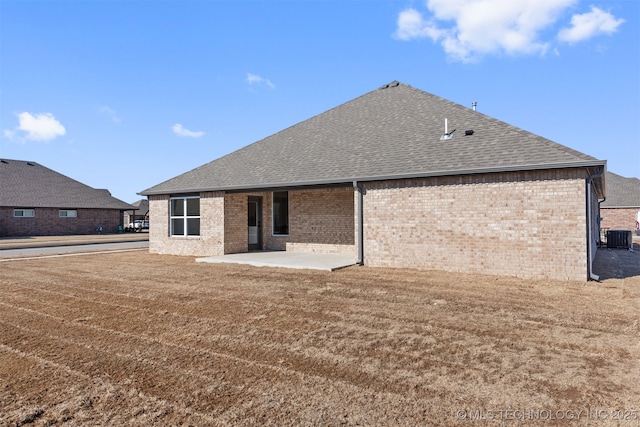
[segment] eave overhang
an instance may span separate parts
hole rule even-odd
[[[269,191],[303,189],[341,187],[352,186],[354,182],[365,182],[395,180],[451,176],[496,173],[519,172],[556,169],[587,168],[590,173],[606,167],[606,161],[600,160],[587,160],[583,161],[538,164],[503,166],[466,169],[448,170],[372,176],[358,176],[294,182],[279,182],[249,185],[206,187],[197,187],[163,190],[146,190],[136,194],[144,196],[210,192],[220,191],[234,193],[257,191]],[[600,194],[604,194],[603,185],[597,185]]]

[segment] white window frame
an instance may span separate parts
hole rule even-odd
[[[77,218],[77,210],[73,209],[61,209],[63,210],[59,210],[59,217],[62,218]]]
[[[13,216],[17,218],[31,218],[35,217],[35,210],[33,209],[26,209],[20,208],[22,209],[14,209]],[[30,213],[26,216],[25,213]],[[19,211],[22,214],[18,214]]]
[[[188,219],[198,219],[200,223],[201,200],[200,196],[178,196],[174,197],[170,197],[169,204],[169,236],[171,237],[200,238],[200,230],[197,235],[195,234],[188,234]],[[195,216],[189,216],[187,208],[187,199],[198,199],[198,209],[199,215]],[[174,200],[183,200],[183,215],[172,215],[172,206]],[[183,221],[183,234],[175,234],[173,228],[174,220],[180,220],[181,218]]]
[[[290,202],[289,204],[290,196],[289,198],[290,192],[288,191],[273,191],[272,194],[272,228],[272,237],[288,237],[290,234],[290,218],[289,214],[290,210]],[[275,210],[275,201],[274,193],[287,193],[287,234],[281,233],[276,233],[275,230],[276,213]]]

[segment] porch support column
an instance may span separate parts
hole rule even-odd
[[[359,187],[357,181],[353,181],[353,186],[357,194],[357,227],[358,233],[357,239],[358,251],[358,255],[357,264],[362,265],[364,264],[363,238],[364,234],[363,229],[363,189]]]

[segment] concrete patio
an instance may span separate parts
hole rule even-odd
[[[282,251],[260,251],[256,252],[232,254],[220,256],[197,258],[195,262],[218,263],[230,263],[243,264],[260,267],[275,267],[299,269],[310,269],[332,271],[347,267],[356,264],[356,259],[353,255],[314,253],[301,253]]]

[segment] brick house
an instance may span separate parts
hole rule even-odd
[[[212,256],[260,249],[353,254],[354,260],[363,265],[509,275],[530,278],[589,280],[598,240],[598,201],[604,198],[606,162],[592,157],[405,84],[393,82],[211,162],[141,192],[150,198],[150,249],[152,253],[197,256]]]
[[[136,209],[128,204],[111,196],[108,190],[92,188],[34,162],[16,160],[0,159],[0,237],[50,235],[95,234],[97,227],[101,225],[104,233],[115,233],[123,222],[123,211]]]
[[[621,230],[632,230],[637,229],[637,219],[640,212],[640,179],[636,178],[626,178],[610,172],[606,172],[607,192],[607,196],[605,201],[601,203],[601,226],[604,229]]]

